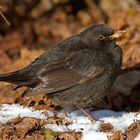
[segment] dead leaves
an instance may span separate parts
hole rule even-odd
[[[49,140],[81,140],[82,134],[81,132],[76,132],[72,131],[66,132],[57,133],[53,131],[50,129],[45,129],[43,133],[46,139]]]
[[[0,87],[0,104],[8,103],[11,104],[17,102],[22,95],[25,91],[27,88],[25,87],[20,88],[16,90],[13,89],[17,86],[11,85],[10,84],[6,86],[2,85]]]
[[[123,65],[124,63],[123,68],[126,68],[131,67],[138,63],[140,63],[140,48],[139,50],[140,44],[139,43],[134,45],[132,46],[134,47],[130,46],[131,47],[128,46],[127,52],[126,50],[124,57],[123,62]]]
[[[109,123],[101,123],[100,126],[100,131],[103,132],[110,132],[114,127]]]
[[[122,131],[116,130],[115,130],[114,126],[113,126],[109,123],[102,122],[100,125],[100,130],[99,128],[100,132],[105,132],[109,134],[107,136],[108,140],[123,140],[123,136]]]
[[[109,123],[104,123],[104,122],[100,124],[100,131],[103,132],[107,132],[109,133],[107,137],[108,137],[108,140],[125,140],[123,139],[130,140],[134,140],[136,136],[140,133],[140,122],[138,121],[136,121],[129,126],[127,128],[124,134],[123,135],[122,131],[118,130],[115,130],[113,126]]]
[[[13,51],[18,51],[15,49],[23,47],[22,46],[22,40],[20,36],[20,34],[17,30],[16,32],[14,32],[7,34],[8,35],[0,39],[0,46],[1,50],[7,51],[10,50],[12,54]]]
[[[14,125],[14,129],[18,132],[18,137],[19,135],[22,139],[28,132],[32,132],[31,131],[39,129],[39,126],[40,128],[43,124],[43,122],[41,119],[40,121],[36,119],[32,118],[24,118],[23,120]]]
[[[36,139],[37,140],[38,137],[39,139],[40,140],[44,140],[44,136],[38,131],[41,130],[42,124],[43,126],[43,122],[44,121],[33,118],[16,118],[15,120],[11,120],[13,121],[6,124],[1,125],[3,124],[1,124],[0,129],[1,130],[0,134],[0,138],[2,138],[4,140],[9,140],[14,139],[12,140],[24,139],[28,140],[32,139]]]
[[[125,29],[127,31],[127,35],[122,38],[123,39],[118,40],[118,44],[122,47],[123,51],[123,63],[122,68],[124,69],[129,68],[140,62],[140,40],[139,42],[140,34],[140,23],[138,19],[140,18],[139,10],[138,1],[134,0],[124,1],[123,2],[120,0],[116,1],[112,0],[106,0],[104,1],[102,0],[101,3],[100,3],[103,10],[108,16],[109,18],[108,22],[113,28],[117,30],[121,29]],[[115,16],[114,14],[115,12]]]
[[[49,129],[45,129],[43,128],[44,122],[45,121],[33,118],[27,118],[29,117],[22,118],[18,117],[16,118],[11,120],[6,124],[0,124],[0,138],[2,138],[4,140],[16,140],[20,139],[27,140],[59,140],[80,140],[82,136],[82,133],[80,132],[71,131],[65,132],[54,132],[53,130]]]
[[[123,137],[122,132],[120,131],[115,131],[112,135],[108,136],[108,140],[124,140]]]
[[[1,70],[0,68],[1,73],[3,73],[17,70],[22,68],[26,66],[30,63],[37,57],[41,55],[44,51],[43,49],[30,51],[26,48],[23,47],[20,51],[20,58],[15,60],[13,63],[13,60],[11,60],[4,51],[0,52],[4,54],[2,56],[1,54],[0,63],[1,61],[0,65],[2,65]],[[11,48],[11,50],[14,50],[14,48]],[[17,47],[16,50],[17,52]],[[9,46],[8,44],[7,46]],[[11,52],[12,54],[12,51]],[[3,61],[4,60],[6,61]]]
[[[73,132],[65,132],[58,135],[58,139],[61,140],[81,140],[82,135],[81,132],[77,132],[71,131]]]
[[[126,140],[134,140],[134,139],[140,132],[140,122],[138,121],[135,122],[129,126],[126,130]]]

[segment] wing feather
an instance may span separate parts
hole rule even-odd
[[[104,72],[104,69],[102,69],[102,66],[98,66],[95,59],[96,59],[96,52],[93,52],[85,47],[84,47],[81,49],[74,49],[74,51],[71,49],[69,53],[65,52],[63,46],[62,48],[64,53],[60,55],[53,57],[49,57],[52,58],[49,62],[43,66],[37,75],[37,76],[40,81],[38,85],[34,88],[32,93],[28,94],[30,95],[28,96],[36,94],[36,92],[43,92],[50,93],[57,92],[73,87],[77,85],[82,84],[88,81],[89,80],[100,77]],[[53,56],[53,50],[50,54]],[[57,51],[63,51],[58,49]],[[60,53],[58,52],[57,52],[58,55]],[[75,45],[71,46],[74,47],[74,46]],[[76,48],[78,48],[77,45]],[[56,50],[55,53],[56,54]]]

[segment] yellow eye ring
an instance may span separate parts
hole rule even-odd
[[[104,40],[105,38],[105,36],[101,34],[101,35],[98,36],[99,41],[100,40]]]

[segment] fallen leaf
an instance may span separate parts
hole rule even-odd
[[[28,132],[37,130],[39,128],[43,125],[43,120],[39,120],[34,118],[23,118],[22,121],[21,121],[18,123],[14,125],[14,129],[18,132],[18,137],[19,135],[22,139],[26,134],[27,136]]]
[[[110,132],[114,127],[109,123],[101,123],[100,125],[100,129],[98,129],[102,132]]]
[[[124,140],[123,137],[122,132],[120,131],[116,131],[111,135],[109,136],[108,134],[108,140]]]
[[[82,134],[81,132],[77,132],[71,131],[73,132],[65,132],[61,133],[56,137],[60,140],[81,140]]]
[[[136,136],[140,133],[140,122],[138,121],[137,121],[133,123],[126,129],[126,140],[134,140]]]

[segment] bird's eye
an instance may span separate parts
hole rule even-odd
[[[105,38],[105,36],[101,34],[98,36],[99,41],[100,40],[104,40]]]

